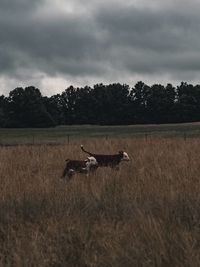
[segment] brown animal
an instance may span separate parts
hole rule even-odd
[[[107,155],[101,154],[96,154],[86,151],[83,147],[83,145],[81,145],[81,147],[82,151],[90,155],[91,156],[95,157],[98,163],[98,167],[106,167],[117,168],[120,162],[123,161],[129,161],[130,159],[127,153],[123,151],[119,151],[119,152],[120,153],[111,155],[105,154]]]
[[[89,157],[85,160],[73,160],[67,159],[66,161],[66,165],[61,178],[65,178],[66,176],[69,178],[70,178],[76,173],[83,173],[88,175],[88,173],[96,168],[97,168],[98,164],[95,158],[93,157]]]

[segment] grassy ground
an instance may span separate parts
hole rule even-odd
[[[156,125],[147,125],[125,126],[93,126],[89,125],[77,126],[61,126],[53,128],[48,128],[40,129],[36,128],[30,129],[4,129],[0,128],[0,144],[5,145],[28,144],[45,144],[49,143],[54,144],[61,144],[65,143],[82,138],[95,137],[107,138],[114,137],[118,137],[122,138],[127,137],[142,137],[146,138],[151,137],[183,137],[181,138],[200,137],[200,123],[192,123],[190,124],[178,124]]]
[[[200,266],[200,194],[200,181],[199,177],[200,169],[199,157],[200,151],[200,140],[195,138],[184,140],[180,138],[171,139],[137,138],[110,139],[99,138],[85,139],[84,145],[87,150],[111,153],[125,148],[132,160],[128,163],[121,164],[119,172],[104,168],[98,169],[96,174],[88,177],[77,175],[68,183],[59,179],[64,167],[64,159],[69,158],[83,159],[85,155],[76,143],[72,143],[56,146],[28,146],[0,147],[0,266],[10,267],[27,266],[77,267],[140,266],[171,266],[176,267]]]

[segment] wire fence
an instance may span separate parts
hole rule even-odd
[[[0,146],[6,146],[29,145],[67,145],[78,142],[85,139],[99,138],[107,141],[107,140],[115,138],[130,138],[134,139],[141,138],[147,141],[150,139],[161,138],[178,138],[183,140],[186,141],[191,138],[198,138],[200,137],[200,133],[190,132],[181,132],[183,131],[177,132],[146,132],[127,134],[108,134],[104,135],[102,134],[96,135],[98,134],[92,135],[83,135],[85,136],[79,135],[80,136],[67,134],[64,136],[59,137],[57,136],[45,136],[33,134],[29,135],[23,135],[25,136],[20,135],[0,137]]]

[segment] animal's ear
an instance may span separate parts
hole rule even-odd
[[[119,154],[123,154],[123,151],[119,151]]]

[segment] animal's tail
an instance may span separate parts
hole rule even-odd
[[[91,156],[92,156],[94,155],[90,152],[86,151],[83,147],[83,145],[81,145],[81,150],[86,153],[90,155]]]

